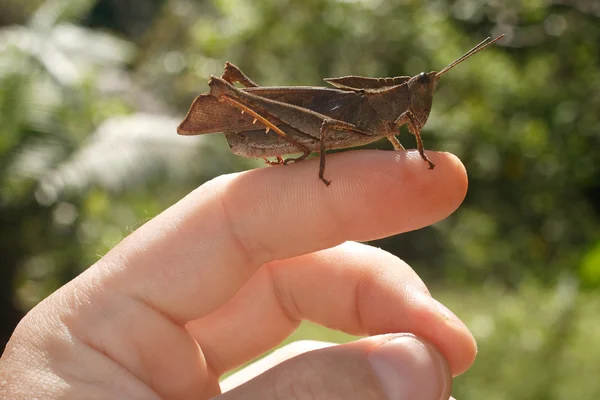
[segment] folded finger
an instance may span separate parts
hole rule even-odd
[[[476,354],[476,343],[465,325],[439,303],[430,297],[424,284],[413,270],[400,259],[382,250],[370,246],[349,242],[334,248],[271,263],[260,269],[232,300],[215,312],[201,319],[189,323],[187,327],[200,345],[212,370],[219,375],[248,361],[276,346],[296,329],[300,321],[305,319],[338,330],[357,335],[373,335],[385,333],[409,332],[422,337],[437,346],[447,359],[454,375],[464,372],[472,363]]]

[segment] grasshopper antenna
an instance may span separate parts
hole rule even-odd
[[[435,79],[440,77],[454,67],[467,59],[478,52],[482,50],[501,39],[506,36],[503,34],[490,41],[491,36],[487,38],[477,45],[470,50],[462,56],[451,63],[435,75]]]

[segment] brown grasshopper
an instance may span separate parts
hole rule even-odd
[[[371,78],[352,76],[324,79],[336,88],[308,87],[260,87],[250,79],[237,67],[227,61],[222,78],[211,76],[209,81],[210,93],[202,94],[195,99],[186,117],[177,130],[180,135],[194,135],[219,132],[224,133],[233,153],[246,157],[262,157],[270,166],[302,161],[312,152],[320,152],[319,178],[329,187],[330,182],[324,178],[326,150],[361,146],[387,137],[396,150],[405,150],[396,137],[400,126],[407,124],[409,130],[416,138],[419,153],[432,170],[435,165],[426,157],[420,133],[429,116],[434,92],[441,76],[466,59],[504,37],[502,35],[490,41],[489,37],[439,72],[421,73],[413,77],[405,76],[385,78]],[[300,157],[283,160],[282,155],[302,152]],[[235,82],[242,84],[245,88],[234,87]],[[265,157],[276,157],[277,161],[270,161]],[[256,127],[257,120],[261,124],[261,128]]]

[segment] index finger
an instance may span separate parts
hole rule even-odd
[[[176,321],[184,322],[200,318],[216,309],[231,298],[260,265],[273,260],[287,258],[335,246],[347,240],[366,241],[424,227],[445,218],[457,208],[465,196],[467,180],[464,168],[457,158],[447,153],[428,153],[437,167],[431,171],[416,152],[362,151],[328,155],[327,173],[333,182],[328,188],[316,176],[317,167],[314,161],[223,176],[207,183],[132,234],[103,259],[113,266],[107,269],[111,282],[134,297],[140,298]]]

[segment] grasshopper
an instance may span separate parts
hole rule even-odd
[[[233,153],[246,157],[262,157],[269,165],[280,165],[304,160],[313,152],[320,152],[319,179],[328,186],[332,183],[324,177],[326,150],[345,148],[364,145],[386,137],[398,151],[405,149],[396,137],[402,125],[407,125],[409,132],[415,136],[419,153],[432,170],[435,166],[424,152],[421,131],[430,114],[434,92],[441,76],[468,58],[504,37],[503,35],[492,40],[486,39],[438,72],[421,73],[412,77],[408,76],[377,78],[350,76],[323,79],[335,88],[313,87],[260,87],[234,65],[227,61],[222,77],[211,76],[208,82],[211,92],[197,96],[186,117],[176,130],[181,135],[193,135],[223,132]],[[283,159],[282,154],[302,153],[300,157]],[[270,161],[266,157],[275,157],[277,161]],[[235,87],[234,83],[242,84],[243,88]]]

